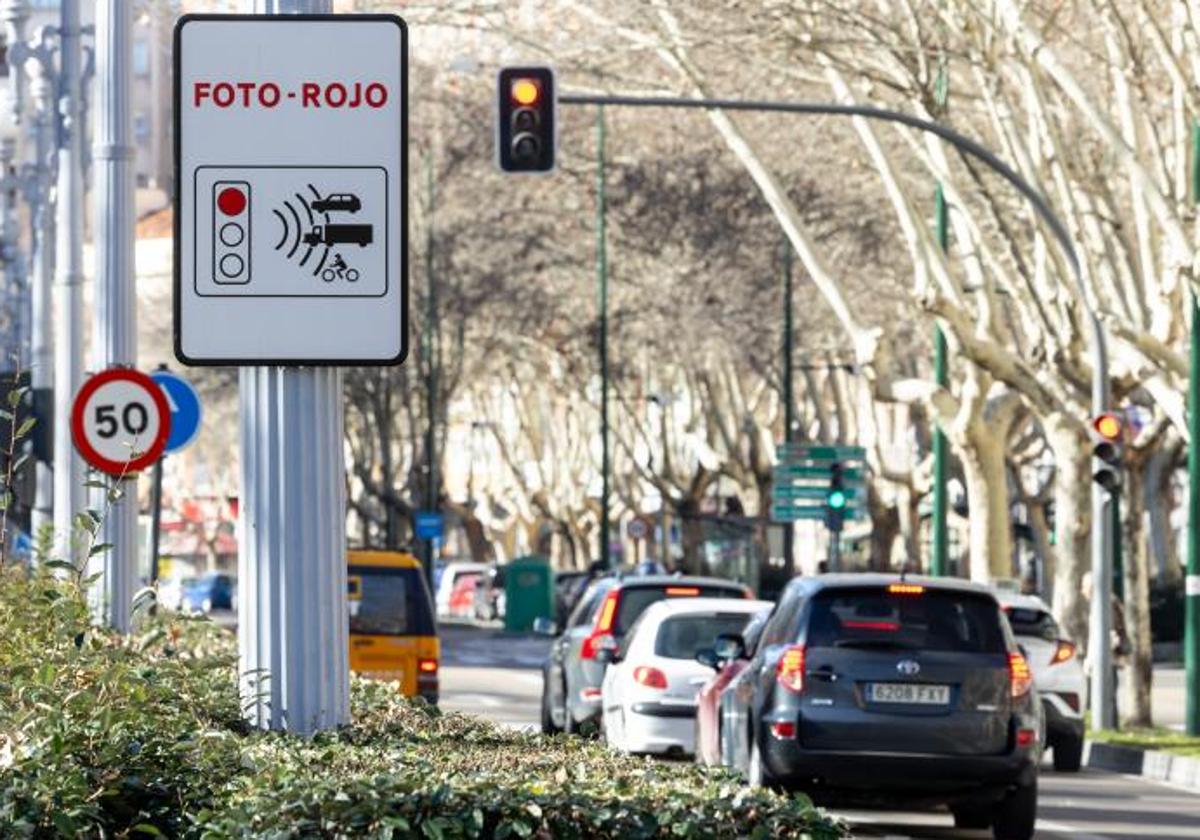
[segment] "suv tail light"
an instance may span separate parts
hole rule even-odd
[[[599,647],[598,643],[601,637],[610,635],[618,605],[619,591],[615,589],[607,593],[598,614],[596,623],[591,634],[584,639],[581,648],[580,657],[584,660],[594,660]]]
[[[1051,660],[1051,664],[1059,664],[1068,661],[1074,657],[1076,652],[1076,647],[1074,643],[1064,640],[1058,640],[1056,648]]]
[[[665,690],[668,686],[665,674],[659,669],[649,666],[640,666],[634,669],[633,676],[635,682],[650,688]]]
[[[804,687],[805,649],[803,645],[793,645],[786,649],[778,662],[776,670],[776,678],[778,683],[787,690],[797,694],[801,693]]]
[[[1009,669],[1011,698],[1020,698],[1028,694],[1032,686],[1033,680],[1032,672],[1024,655],[1018,652],[1009,652]]]

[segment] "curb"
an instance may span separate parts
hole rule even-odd
[[[1089,741],[1085,745],[1084,765],[1089,768],[1137,776],[1154,781],[1165,782],[1200,793],[1200,759],[1180,756],[1158,751],[1149,751],[1128,747]]]

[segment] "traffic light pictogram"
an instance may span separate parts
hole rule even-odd
[[[556,103],[553,71],[546,67],[510,67],[500,70],[498,82],[497,157],[500,168],[507,172],[549,172],[554,168],[556,148]]]

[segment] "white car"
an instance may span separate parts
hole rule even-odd
[[[609,647],[601,658],[609,662],[601,686],[602,724],[605,740],[614,748],[623,752],[691,755],[694,751],[696,700],[700,688],[712,677],[712,668],[696,660],[701,651],[710,650],[719,634],[740,634],[752,615],[771,605],[765,601],[712,598],[681,598],[663,600],[649,606],[629,631],[620,650]]]
[[[996,595],[1020,644],[1025,650],[1043,706],[1046,729],[1046,744],[1051,749],[1054,766],[1057,771],[1073,772],[1080,770],[1084,740],[1084,712],[1087,696],[1086,679],[1075,644],[1065,638],[1046,603],[1036,596],[999,590]]]
[[[438,583],[436,595],[436,610],[439,617],[450,616],[450,600],[455,585],[463,576],[472,574],[480,575],[488,569],[488,565],[472,562],[452,562],[446,565]]]

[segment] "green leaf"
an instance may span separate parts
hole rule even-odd
[[[13,418],[13,413],[7,410],[0,409],[0,419],[12,422]]]
[[[37,424],[37,417],[30,417],[25,419],[18,428],[16,434],[17,439],[21,439]]]
[[[132,827],[132,831],[156,837],[165,837],[162,831],[153,825],[148,823],[140,823]]]
[[[55,570],[55,569],[74,572],[76,568],[73,564],[67,561],[59,559],[47,561],[41,564],[43,568],[50,570]]]
[[[92,557],[110,550],[114,547],[112,543],[100,543],[95,545],[94,545],[89,549],[88,556]]]
[[[22,395],[19,389],[13,389],[8,394],[7,401],[10,408],[15,408],[20,402]]]

